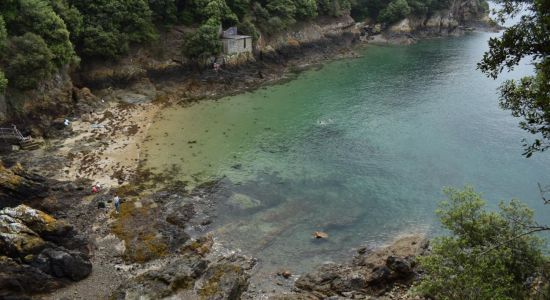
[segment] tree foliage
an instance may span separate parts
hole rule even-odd
[[[511,111],[512,115],[523,119],[520,123],[520,127],[536,136],[533,142],[526,142],[524,146],[525,150],[524,155],[529,158],[534,152],[547,150],[550,146],[550,60],[549,56],[550,50],[550,0],[536,0],[527,2],[518,0],[502,0],[498,1],[502,6],[498,13],[500,22],[504,22],[507,17],[514,16],[520,13],[522,8],[526,8],[529,13],[523,15],[518,23],[506,28],[502,36],[489,39],[489,51],[485,53],[483,58],[478,67],[489,77],[496,78],[505,70],[511,70],[524,59],[532,59],[535,66],[535,74],[516,80],[508,80],[500,88],[500,107]]]
[[[537,275],[543,265],[542,246],[541,240],[534,236],[524,234],[537,225],[533,220],[533,212],[523,204],[516,200],[506,203],[500,203],[498,213],[484,210],[485,202],[470,186],[463,190],[445,189],[448,200],[441,203],[437,213],[444,228],[450,231],[450,236],[437,238],[433,241],[431,254],[420,259],[421,266],[425,271],[424,277],[416,288],[418,292],[436,299],[524,299],[529,291],[529,282]]]
[[[194,59],[203,60],[211,56],[219,54],[221,50],[221,43],[219,39],[218,33],[219,27],[214,25],[204,24],[191,36],[185,41],[184,49],[184,53],[186,56]]]
[[[8,62],[5,71],[11,85],[18,89],[25,90],[35,88],[38,83],[42,80],[50,77],[55,69],[53,62],[54,55],[50,50],[42,37],[33,33],[28,32],[23,35],[11,38],[8,44],[4,60]]]
[[[152,20],[152,13],[146,1],[142,0],[129,1],[125,0],[98,0],[90,1],[70,0],[70,4],[75,6],[79,10],[83,17],[83,24],[82,31],[77,40],[77,49],[80,55],[86,57],[116,58],[127,52],[131,43],[140,43],[152,41],[156,35]]]
[[[1,0],[0,5],[0,48],[10,45],[10,55],[17,58],[16,62],[11,62],[7,57],[7,50],[0,51],[0,66],[1,86],[3,91],[7,83],[12,88],[31,88],[32,83],[38,84],[34,74],[18,74],[14,72],[30,72],[29,63],[22,60],[14,51],[39,56],[44,63],[38,73],[47,78],[58,69],[65,66],[77,66],[82,58],[85,61],[100,59],[116,60],[127,53],[133,44],[145,44],[154,41],[159,30],[168,30],[171,26],[183,24],[197,28],[196,33],[187,37],[183,44],[183,53],[192,59],[199,59],[219,53],[220,49],[218,31],[220,24],[223,28],[238,25],[240,33],[251,35],[255,41],[260,37],[260,32],[268,36],[289,28],[298,22],[307,21],[320,16],[337,17],[345,15],[352,11],[357,15],[376,17],[384,10],[383,18],[393,21],[405,16],[409,10],[412,13],[426,11],[425,7],[432,7],[434,3],[442,3],[449,0],[269,0],[96,0],[92,1],[72,0]],[[37,34],[46,45],[45,49],[42,42],[24,52],[20,47],[24,41],[37,40],[35,36],[26,33]],[[27,75],[29,80],[22,80]],[[407,10],[407,2],[411,9]],[[49,63],[43,60],[49,58]]]
[[[46,43],[53,56],[52,60],[55,65],[59,67],[73,62],[76,56],[71,42],[69,38],[69,32],[63,20],[58,16],[47,2],[42,0],[18,0],[16,4],[10,0],[0,5],[0,11],[2,11],[7,27],[9,35],[17,36],[30,32],[39,35]]]
[[[408,4],[406,0],[393,0],[388,6],[381,11],[378,19],[382,22],[389,23],[393,23],[402,19],[409,15],[411,13],[411,9]]]

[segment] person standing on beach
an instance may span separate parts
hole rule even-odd
[[[116,214],[118,214],[120,210],[120,199],[117,194],[116,196],[115,194],[114,201],[114,205]]]

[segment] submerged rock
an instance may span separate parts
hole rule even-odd
[[[249,196],[244,194],[238,193],[234,193],[228,200],[228,204],[234,207],[245,210],[246,209],[250,209],[255,208],[261,206],[261,202],[260,201]]]

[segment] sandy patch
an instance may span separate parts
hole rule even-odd
[[[103,185],[114,187],[128,181],[137,169],[140,158],[141,146],[147,135],[148,130],[156,114],[160,109],[159,105],[149,103],[136,105],[122,104],[113,104],[102,112],[82,116],[80,120],[73,122],[71,126],[76,135],[63,141],[62,145],[59,149],[59,154],[68,158],[69,162],[55,179],[62,180],[74,180],[80,178],[88,178]]]

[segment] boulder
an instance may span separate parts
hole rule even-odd
[[[58,278],[66,278],[77,281],[84,279],[91,273],[92,265],[87,256],[80,252],[67,250],[60,247],[58,248],[45,248],[31,263],[32,266],[37,268],[43,272]]]
[[[295,283],[296,291],[289,299],[300,299],[304,297],[325,298],[346,295],[355,295],[365,297],[383,295],[397,285],[410,285],[417,273],[415,268],[414,257],[422,254],[426,251],[427,245],[426,239],[422,236],[416,235],[399,238],[391,245],[371,251],[367,248],[360,249],[357,256],[350,262],[346,264],[326,264],[315,270],[300,277]]]
[[[45,241],[35,232],[28,227],[19,220],[7,215],[2,214],[3,210],[0,213],[0,255],[6,255],[10,257],[18,258],[28,256],[26,255],[37,253],[42,250],[45,245]]]
[[[188,251],[163,263],[162,267],[148,271],[131,279],[119,286],[115,292],[111,294],[110,299],[126,300],[137,299],[160,299],[164,298],[179,299],[239,299],[248,286],[249,275],[247,271],[251,267],[248,260],[241,258],[230,260],[223,258],[215,262],[210,261],[192,251]]]
[[[85,240],[77,236],[73,228],[64,222],[58,220],[43,212],[24,205],[20,205],[13,208],[8,207],[0,210],[0,298],[12,297],[22,297],[28,294],[48,292],[63,286],[72,281],[77,281],[86,277],[91,273],[92,265],[87,255],[83,251],[69,250],[65,246],[72,249],[87,248]]]
[[[25,172],[22,167],[18,164],[9,169],[3,166],[3,165],[0,161],[0,209],[9,206],[15,206],[27,201],[46,197],[48,194],[48,188],[45,177],[43,177]]]
[[[215,264],[208,268],[204,276],[202,287],[200,288],[199,293],[202,299],[219,299],[238,300],[248,287],[248,283],[249,275],[247,275],[242,267],[238,265],[226,263],[222,263],[220,264]]]
[[[413,271],[413,264],[409,259],[400,257],[393,256],[389,256],[386,261],[386,266],[391,270],[395,272],[401,277],[407,276],[411,274]]]
[[[8,257],[4,256],[0,256],[0,299],[5,299],[9,297],[20,299],[27,293],[35,293],[52,291],[63,286],[63,282],[62,282],[48,274],[45,273],[40,270],[25,264],[20,264]]]

